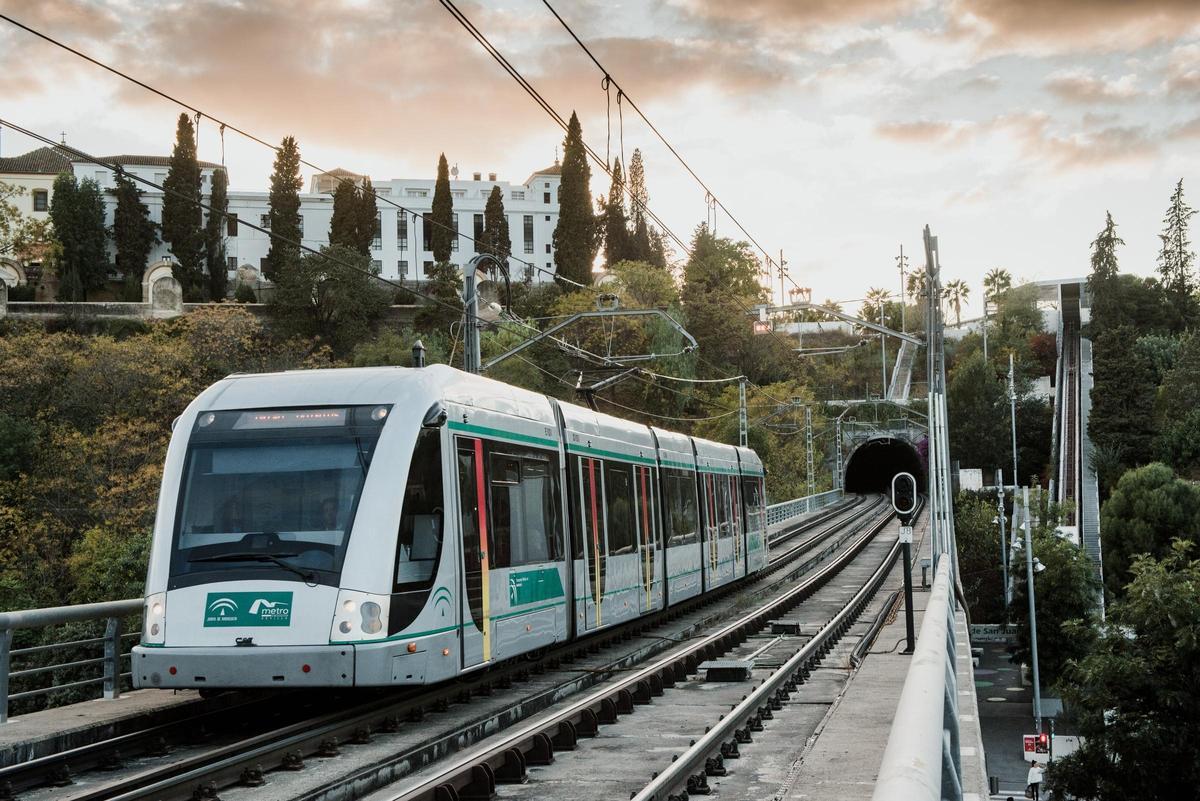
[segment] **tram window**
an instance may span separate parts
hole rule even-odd
[[[637,467],[635,471],[639,521],[641,525],[643,541],[651,548],[660,547],[661,543],[659,535],[657,500],[654,490],[655,486],[655,480],[654,471],[648,467]]]
[[[725,538],[732,536],[732,529],[730,515],[729,482],[726,476],[713,476],[714,488],[714,503],[716,507],[716,522],[718,529],[718,537]]]
[[[633,514],[634,504],[632,472],[629,466],[611,462],[604,462],[604,488],[607,517],[608,551],[609,555],[629,553],[634,550],[637,536],[636,522]]]
[[[664,492],[669,530],[669,546],[698,542],[698,514],[694,474],[678,470],[669,469],[663,471]]]
[[[560,556],[561,522],[556,501],[558,497],[558,482],[556,458],[536,451],[493,452],[491,456],[491,479],[492,549],[490,565],[497,568],[557,560]]]
[[[468,603],[472,618],[476,626],[482,630],[482,555],[480,546],[479,525],[480,515],[478,486],[476,481],[477,467],[475,447],[480,446],[479,440],[459,438],[457,449],[457,464],[459,480],[464,576]]]
[[[761,483],[758,478],[744,478],[742,482],[742,492],[745,503],[747,515],[747,531],[756,531],[760,529],[760,516],[762,512],[762,504]]]
[[[583,457],[574,457],[574,469],[579,482],[578,506],[580,523],[578,530],[579,535],[574,541],[573,558],[577,560],[582,559],[584,550],[592,551],[597,530],[602,530],[604,523],[604,510],[600,500],[602,479],[600,460]]]
[[[435,430],[421,430],[412,460],[405,489],[397,544],[395,578],[396,588],[414,589],[414,585],[427,585],[433,578],[442,544],[443,520],[443,491],[442,464],[439,432]]]

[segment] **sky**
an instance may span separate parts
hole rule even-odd
[[[973,292],[964,316],[977,313],[983,273],[998,266],[1027,281],[1080,276],[1088,272],[1089,245],[1111,211],[1126,245],[1119,254],[1125,272],[1153,273],[1167,200],[1178,179],[1193,193],[1200,162],[1200,3],[1195,0],[682,0],[639,2],[550,0],[614,78],[757,242],[819,299],[853,300],[875,286],[899,291],[896,257],[901,248],[920,267],[925,224],[938,236],[944,280],[965,279]],[[563,133],[436,0],[189,0],[180,3],[145,0],[0,0],[0,11],[270,142],[294,134],[306,159],[324,168],[341,167],[379,179],[433,176],[441,151],[465,175],[478,170],[518,184],[553,161]],[[644,152],[651,209],[684,241],[709,217],[704,191],[624,102],[602,88],[602,74],[539,0],[461,1],[457,5],[561,115],[578,111],[586,140],[599,153]],[[169,154],[179,107],[0,21],[0,116],[93,154]],[[226,162],[233,188],[265,190],[274,154],[260,145],[201,120],[200,158]],[[16,155],[40,144],[7,129],[0,133],[0,155]],[[746,237],[720,212],[714,225],[719,236]],[[593,167],[592,194],[607,193],[608,180]]]

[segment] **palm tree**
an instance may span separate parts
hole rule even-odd
[[[1012,276],[1010,272],[1002,268],[992,268],[985,276],[983,282],[985,301],[997,301],[1000,296],[1012,287]]]
[[[906,293],[911,298],[914,303],[920,298],[925,296],[926,278],[926,272],[924,268],[918,268],[909,274],[906,280]]]
[[[970,292],[969,285],[964,281],[960,279],[956,279],[947,283],[943,290],[943,297],[948,300],[954,309],[956,317],[956,327],[961,325],[961,305],[969,298]]]
[[[872,312],[876,312],[880,315],[876,322],[883,324],[883,317],[884,303],[890,299],[891,295],[887,290],[876,287],[871,287],[867,292],[864,299],[864,307],[862,314],[864,318],[870,320]]]

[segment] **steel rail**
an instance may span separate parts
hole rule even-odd
[[[635,704],[647,704],[666,687],[682,681],[702,663],[747,640],[750,632],[760,630],[769,620],[807,598],[853,560],[894,515],[889,510],[876,521],[869,521],[859,539],[845,552],[799,584],[711,634],[573,702],[552,715],[521,725],[468,751],[417,784],[391,796],[391,801],[433,801],[461,797],[491,797],[498,782],[522,781],[526,766],[552,762],[554,749],[573,750],[578,737],[595,735],[598,724],[615,720],[618,714],[632,712]],[[891,552],[898,553],[898,545]]]

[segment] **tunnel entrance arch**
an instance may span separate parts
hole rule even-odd
[[[844,490],[850,493],[872,493],[889,491],[892,477],[899,472],[910,472],[917,480],[918,488],[925,491],[925,470],[923,461],[916,447],[906,439],[891,437],[878,437],[863,442],[851,453],[845,467]]]

